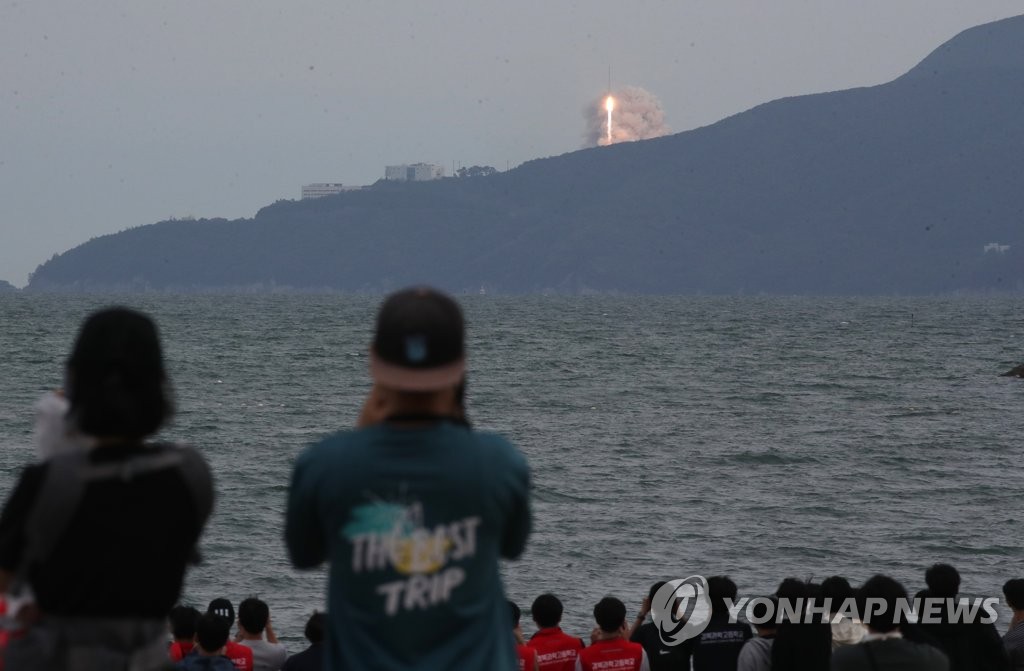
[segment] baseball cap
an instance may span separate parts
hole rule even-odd
[[[427,392],[457,386],[465,373],[464,322],[461,310],[452,298],[430,287],[413,287],[396,292],[387,297],[379,310],[370,359],[371,376],[382,386],[402,391]]]
[[[225,598],[216,598],[208,605],[207,613],[210,613],[226,619],[233,623],[235,619],[235,613],[231,601]]]

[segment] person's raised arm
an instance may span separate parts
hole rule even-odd
[[[266,638],[267,642],[275,645],[279,643],[276,635],[273,629],[271,619],[268,615],[268,617],[265,628]]]
[[[325,561],[327,549],[321,529],[317,504],[318,478],[320,472],[312,462],[313,458],[312,449],[306,449],[295,462],[288,498],[285,526],[285,541],[292,564],[298,568],[313,568]]]
[[[625,638],[632,641],[635,633],[644,622],[651,608],[651,601],[649,597],[645,597],[636,618],[630,627]]]

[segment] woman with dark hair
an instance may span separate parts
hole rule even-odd
[[[70,405],[70,418],[79,431],[99,439],[138,440],[155,432],[174,414],[156,326],[147,316],[124,308],[112,308],[92,315],[83,326],[67,363],[66,387]]]
[[[112,308],[92,314],[81,328],[66,367],[66,393],[69,403],[68,424],[89,439],[90,448],[59,455],[24,470],[0,517],[0,590],[24,580],[34,594],[35,604],[17,615],[27,629],[13,639],[6,656],[9,668],[98,670],[159,668],[166,663],[165,619],[179,598],[186,566],[192,558],[212,505],[212,483],[207,464],[194,449],[176,445],[144,442],[172,415],[173,409],[156,327],[147,316],[124,308]]]

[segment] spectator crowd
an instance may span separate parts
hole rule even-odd
[[[815,583],[791,578],[783,580],[774,593],[755,599],[748,610],[735,607],[742,602],[735,583],[725,575],[706,579],[708,611],[699,615],[707,624],[695,637],[673,642],[652,615],[657,594],[667,582],[655,582],[630,620],[624,602],[613,596],[604,597],[593,608],[594,627],[588,632],[567,632],[562,629],[563,604],[555,594],[545,593],[533,600],[528,613],[536,631],[528,637],[523,634],[521,607],[508,600],[511,629],[521,671],[583,671],[607,669],[645,671],[822,671],[924,669],[939,671],[1024,671],[1024,579],[1011,579],[1003,587],[1003,597],[1014,615],[1001,636],[990,613],[975,607],[970,618],[962,615],[959,571],[947,564],[937,564],[925,571],[925,587],[910,598],[901,584],[889,576],[875,575],[856,589],[840,575]],[[173,640],[168,649],[169,659],[182,669],[208,669],[228,671],[302,671],[322,669],[326,614],[314,612],[304,630],[309,647],[289,657],[271,627],[268,606],[252,597],[240,603],[236,621],[230,600],[215,599],[204,613],[181,605],[172,610],[169,621]],[[919,609],[901,618],[901,601]],[[923,618],[924,605],[932,602],[939,604]],[[778,607],[784,601],[798,604],[798,610]],[[229,630],[237,624],[233,639]]]
[[[877,574],[855,589],[838,575],[818,583],[786,578],[771,595],[755,595],[743,618],[737,616],[737,586],[728,576],[712,576],[685,594],[674,581],[654,583],[632,621],[622,600],[609,595],[594,605],[590,632],[562,631],[563,603],[553,594],[540,594],[528,609],[537,631],[524,637],[520,607],[506,600],[498,560],[519,558],[531,533],[530,472],[525,458],[505,437],[472,427],[465,405],[466,371],[465,329],[461,309],[452,298],[431,288],[415,287],[392,294],[380,305],[368,365],[373,384],[354,428],[333,432],[301,453],[293,465],[284,522],[284,549],[297,569],[328,565],[327,613],[312,612],[304,631],[309,646],[289,656],[272,625],[270,606],[258,598],[212,600],[203,611],[179,603],[186,569],[197,560],[197,545],[214,505],[213,475],[198,449],[149,440],[174,413],[156,325],[147,316],[124,307],[101,310],[85,320],[65,366],[65,388],[38,405],[37,462],[24,468],[0,515],[0,589],[7,612],[0,637],[5,671],[153,671],[175,668],[190,671],[454,671],[855,671],[1024,671],[1024,579],[1009,580],[1002,589],[1013,616],[1002,637],[985,608],[963,613],[959,573],[949,564],[932,565],[915,600],[932,604],[914,618],[900,617],[908,592],[893,578]]]

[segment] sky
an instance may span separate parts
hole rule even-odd
[[[0,278],[22,287],[38,264],[91,238],[174,217],[249,217],[276,200],[298,198],[303,183],[373,184],[390,164],[429,162],[451,167],[489,165],[501,170],[529,161],[582,148],[587,128],[587,106],[606,92],[610,67],[613,88],[639,86],[657,97],[673,133],[699,127],[776,98],[885,83],[911,68],[941,43],[969,27],[1023,13],[1021,0],[519,0],[390,0],[89,0],[0,0]]]

